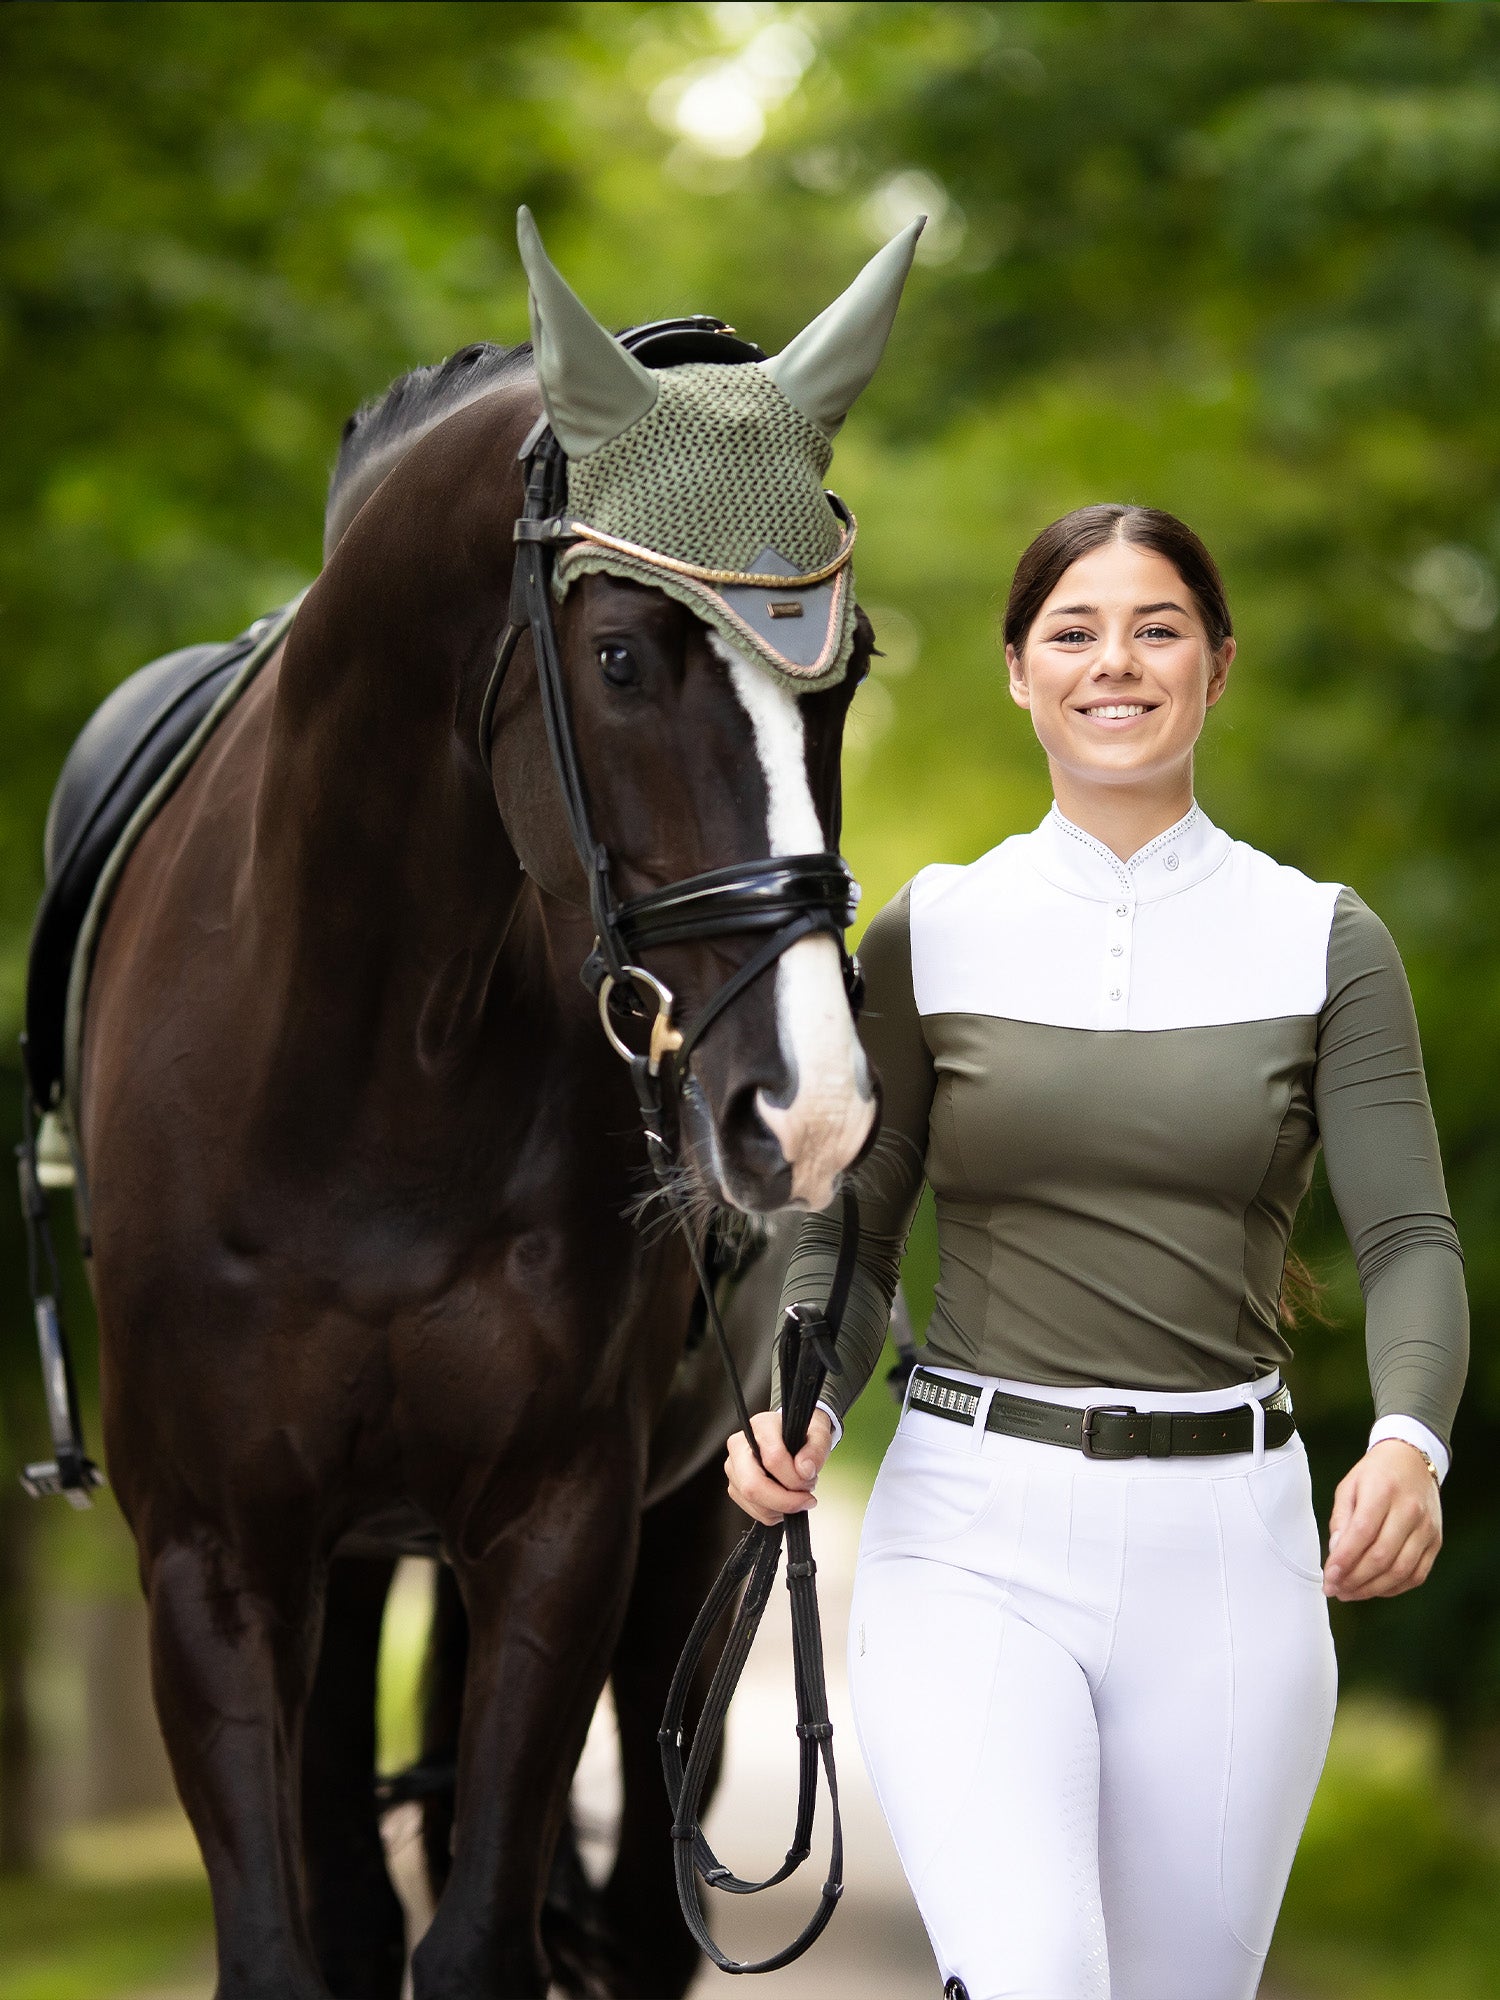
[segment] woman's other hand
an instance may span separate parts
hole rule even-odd
[[[808,1510],[817,1504],[812,1489],[832,1446],[832,1425],[825,1411],[814,1410],[807,1437],[795,1464],[783,1441],[780,1411],[758,1412],[751,1421],[763,1464],[757,1464],[742,1430],[734,1432],[728,1439],[725,1467],[730,1495],[738,1506],[763,1525],[775,1525],[790,1513]]]
[[[1440,1493],[1423,1454],[1402,1439],[1385,1439],[1371,1447],[1338,1485],[1330,1518],[1329,1555],[1324,1567],[1324,1594],[1345,1601],[1394,1596],[1425,1582],[1443,1540]]]

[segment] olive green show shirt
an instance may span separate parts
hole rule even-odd
[[[1377,1435],[1408,1436],[1447,1470],[1447,1444],[1468,1358],[1467,1303],[1407,980],[1390,932],[1349,888],[1316,882],[1223,833],[1197,807],[1126,862],[1053,809],[1035,832],[1010,838],[969,867],[927,867],[872,921],[859,950],[867,986],[860,1038],[884,1091],[881,1135],[855,1175],[862,1231],[858,1269],[825,1401],[840,1416],[868,1380],[882,1348],[903,1249],[925,1178],[936,1200],[941,1270],[925,1360],[1024,1383],[1192,1391],[1252,1381],[1290,1358],[1277,1307],[1289,1235],[1320,1145],[1363,1288]],[[783,1302],[826,1297],[838,1240],[837,1206],[805,1221],[788,1274]]]

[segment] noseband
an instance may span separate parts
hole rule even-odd
[[[673,1817],[675,1868],[681,1911],[693,1937],[723,1971],[771,1971],[796,1959],[822,1933],[842,1892],[842,1839],[807,1514],[799,1511],[774,1527],[752,1525],[729,1558],[688,1639],[672,1685],[658,1738]],[[543,416],[520,448],[526,480],[508,617],[480,709],[477,748],[488,772],[495,705],[522,631],[531,631],[549,748],[573,843],[586,878],[596,938],[581,971],[612,1047],[630,1066],[653,1170],[682,1230],[733,1395],[738,1422],[758,1463],[761,1455],[710,1277],[676,1174],[665,1122],[669,1083],[684,1080],[694,1047],[732,1002],[803,937],[825,932],[837,941],[849,1004],[857,1015],[863,982],[843,938],[858,905],[858,886],[837,852],[746,860],[699,873],[622,902],[614,894],[607,850],[593,833],[569,713],[554,620],[551,582],[556,550],[579,539],[606,540],[565,517],[566,457]],[[701,1834],[700,1813],[733,1693],[766,1605],[786,1542],[800,1761],[795,1834],[782,1866],[763,1883],[742,1880],[721,1864]],[[814,1914],[789,1946],[760,1962],[732,1961],[712,1939],[699,1902],[695,1877],[731,1893],[748,1894],[786,1879],[809,1854],[820,1765],[828,1785],[832,1814],[829,1870]],[[800,1450],[827,1370],[839,1368],[834,1349],[853,1272],[858,1236],[857,1203],[846,1184],[836,1276],[825,1307],[795,1306],[785,1316],[779,1338],[784,1399],[783,1439],[793,1456]],[[762,940],[684,1029],[674,1021],[674,994],[638,961],[655,948],[733,936]],[[749,363],[766,357],[719,321],[702,316],[654,323],[621,336],[622,344],[650,367],[693,361]],[[738,1595],[740,1601],[690,1747],[685,1747],[685,1713],[698,1666],[722,1615]],[[847,508],[828,495],[844,529],[838,556],[813,578],[710,573],[721,582],[779,587],[815,581],[848,563],[857,528]],[[637,1054],[618,1032],[616,1012],[651,1022],[647,1053]],[[685,566],[629,543],[630,555],[668,569]]]

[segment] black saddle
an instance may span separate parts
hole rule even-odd
[[[187,646],[140,668],[109,695],[86,724],[68,753],[50,803],[44,834],[45,889],[29,947],[24,1051],[33,1102],[42,1110],[54,1103],[64,1072],[66,998],[75,947],[99,876],[138,807],[194,732],[230,680],[280,614],[272,612],[231,642]]]

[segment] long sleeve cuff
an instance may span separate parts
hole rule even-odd
[[[837,1411],[826,1401],[819,1399],[815,1405],[815,1411],[821,1410],[829,1417],[832,1427],[832,1447],[838,1445],[843,1433],[843,1426]],[[778,1393],[775,1399],[775,1406],[779,1412],[782,1407]]]
[[[1436,1467],[1440,1485],[1445,1478],[1451,1462],[1448,1448],[1432,1430],[1415,1418],[1397,1414],[1379,1418],[1372,1427],[1368,1442],[1370,1446],[1389,1438],[1402,1439],[1426,1453]]]

